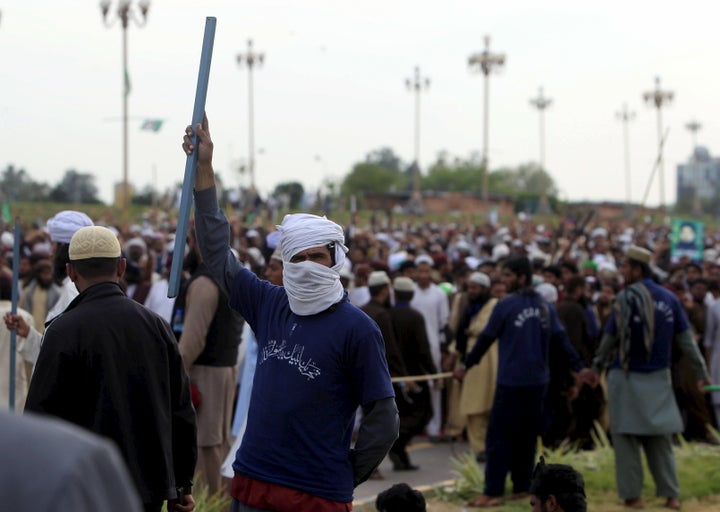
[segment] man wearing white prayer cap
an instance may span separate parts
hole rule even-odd
[[[93,221],[83,212],[71,210],[64,210],[47,220],[47,227],[52,243],[53,278],[59,286],[59,298],[48,311],[46,318],[46,323],[52,320],[65,310],[70,303],[78,294],[77,289],[71,279],[67,276],[66,265],[69,261],[68,249],[72,237],[80,228],[93,225]],[[9,313],[4,316],[7,329],[17,328],[17,335],[26,339],[19,345],[18,350],[26,364],[27,378],[30,379],[33,367],[38,357],[42,341],[42,333],[34,327],[27,324],[21,315],[13,315]]]
[[[230,298],[231,307],[241,313],[256,334],[259,352],[246,431],[233,467],[235,473],[231,487],[232,511],[261,509],[278,511],[311,510],[344,511],[351,507],[354,487],[365,481],[386,455],[398,435],[398,417],[381,334],[376,324],[348,301],[339,279],[346,252],[343,228],[326,218],[307,214],[287,215],[279,227],[284,286],[280,287],[258,279],[229,253],[229,222],[218,207],[212,163],[213,145],[205,118],[202,126],[187,127],[182,147],[188,155],[197,149],[197,169],[195,181],[195,219],[198,241],[203,257],[218,283]],[[359,405],[364,409],[358,437],[352,450],[351,443],[355,412]],[[198,147],[191,141],[194,127]]]

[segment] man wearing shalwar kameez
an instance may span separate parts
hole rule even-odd
[[[672,442],[672,434],[682,431],[683,425],[673,393],[670,372],[671,348],[674,337],[690,362],[700,385],[709,382],[704,362],[694,341],[687,318],[677,297],[652,281],[650,266],[653,254],[646,249],[634,246],[629,249],[620,267],[626,287],[618,296],[593,364],[593,370],[600,371],[609,366],[608,385],[610,427],[615,455],[618,493],[626,506],[640,509],[644,504],[641,496],[643,477],[640,448],[644,450],[656,487],[656,494],[666,498],[666,507],[680,509],[678,478]]]

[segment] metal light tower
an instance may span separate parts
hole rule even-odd
[[[115,15],[112,19],[108,19],[112,0],[101,0],[99,4],[101,9],[104,24],[109,28],[120,20],[122,31],[122,55],[123,77],[122,113],[123,127],[123,171],[122,194],[122,209],[126,222],[129,216],[130,190],[128,179],[128,98],[130,91],[130,84],[128,72],[127,30],[131,20],[138,27],[143,27],[146,23],[150,4],[150,0],[140,0],[136,3],[141,15],[137,16],[131,0],[118,0]]]
[[[421,92],[428,89],[430,84],[429,78],[421,76],[419,67],[415,65],[413,78],[405,80],[407,89],[415,93],[414,143],[413,181],[411,206],[414,211],[421,209],[422,205],[420,190],[420,170],[419,163],[420,141],[420,100]]]
[[[643,95],[645,102],[655,106],[657,110],[658,153],[660,205],[661,210],[665,208],[664,179],[663,144],[662,106],[673,101],[673,92],[660,90],[660,77],[655,77],[655,90],[646,92]]]
[[[253,70],[256,64],[260,65],[264,62],[265,54],[253,51],[253,44],[252,39],[248,39],[248,48],[245,54],[239,53],[236,60],[241,67],[244,62],[248,69],[248,167],[250,179],[250,188],[253,193],[255,190],[255,160],[254,137],[254,117],[253,80]]]
[[[697,163],[696,151],[697,145],[697,133],[703,126],[695,120],[693,120],[685,124],[686,129],[691,132],[692,146],[691,160],[693,167],[694,195],[693,200],[693,214],[698,215],[702,214],[702,209],[699,190],[701,186],[700,173]]]
[[[632,204],[631,179],[629,149],[629,134],[628,125],[635,117],[635,112],[629,111],[627,106],[624,102],[622,111],[616,113],[616,118],[623,123],[623,134],[624,156],[624,164],[626,192],[626,208],[629,212]]]
[[[541,213],[546,214],[550,212],[547,195],[548,184],[545,177],[547,173],[545,169],[545,147],[544,124],[544,110],[552,104],[552,99],[544,97],[542,88],[541,86],[537,97],[530,99],[530,104],[539,110],[539,134],[540,168],[542,173],[541,178],[541,193],[538,211]]]
[[[478,68],[484,74],[484,124],[483,147],[483,158],[482,198],[486,211],[489,207],[489,176],[488,153],[488,146],[489,130],[488,126],[489,112],[489,75],[495,69],[501,68],[505,63],[505,55],[498,53],[491,53],[490,48],[490,38],[487,34],[484,38],[485,48],[482,52],[478,52],[471,55],[468,59],[468,63],[471,68]]]

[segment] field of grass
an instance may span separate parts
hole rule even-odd
[[[686,512],[720,512],[720,447],[702,443],[687,443],[682,440],[675,450],[681,489],[682,510]],[[620,512],[629,510],[621,504],[616,492],[614,468],[614,453],[607,439],[602,436],[595,443],[600,447],[593,451],[575,452],[561,449],[556,451],[544,450],[546,463],[569,464],[582,473],[585,480],[589,512]],[[467,500],[482,493],[484,474],[471,454],[464,454],[453,460],[455,484],[434,490],[427,495],[428,512],[459,512],[479,509],[466,506]],[[646,466],[642,499],[646,502],[645,512],[666,511],[664,498],[655,497],[654,484]],[[513,512],[530,511],[529,499],[508,502],[491,510]],[[354,509],[359,512],[368,512],[375,509],[371,505]],[[507,494],[512,491],[508,487]]]

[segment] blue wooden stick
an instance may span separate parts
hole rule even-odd
[[[11,306],[11,314],[16,316],[18,307],[19,276],[20,254],[21,238],[19,217],[15,219],[14,234],[13,256],[12,277]],[[10,363],[9,374],[9,408],[12,412],[15,408],[16,350],[16,342],[17,330],[13,328],[10,332],[10,350],[9,359]]]
[[[192,142],[195,150],[187,157],[175,239],[168,291],[168,298],[173,298],[178,295],[180,286],[186,239],[188,229],[197,162],[197,150],[198,144],[197,135],[193,133]],[[196,124],[203,122],[207,93],[210,69],[216,24],[216,17],[207,17],[205,27],[194,106],[192,117],[192,127],[194,132]]]

